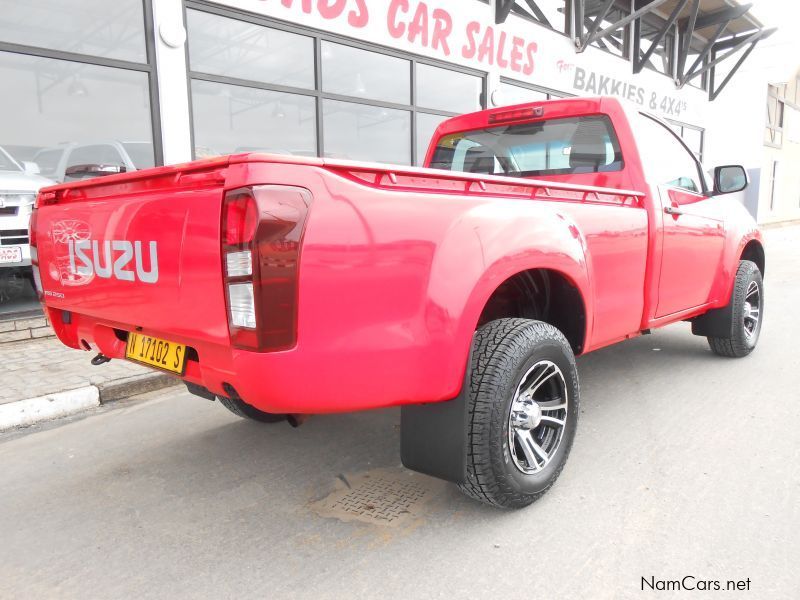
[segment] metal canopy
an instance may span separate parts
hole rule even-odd
[[[697,77],[707,77],[709,98],[714,101],[752,51],[757,43],[772,34],[776,29],[765,29],[760,22],[749,13],[752,3],[740,3],[735,0],[565,0],[564,9],[568,31],[574,41],[576,52],[582,52],[590,45],[612,46],[630,60],[633,73],[638,73],[651,62],[656,52],[669,66],[665,68],[679,89]],[[541,21],[548,24],[539,5],[545,1],[553,5],[551,0],[495,0],[495,18],[497,23],[503,23],[512,11],[518,12],[523,5]],[[715,82],[715,68],[725,61],[731,61],[733,65],[719,84]]]

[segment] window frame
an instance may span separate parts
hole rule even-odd
[[[709,195],[711,191],[708,187],[708,183],[704,174],[702,164],[681,137],[671,128],[667,122],[662,120],[655,116],[639,110],[638,114],[644,118],[649,119],[673,136],[686,152],[695,164],[697,178],[700,183],[700,191],[695,191],[679,186],[666,183],[658,183],[655,185],[661,185],[678,190],[684,193],[705,197]]]
[[[162,130],[160,111],[158,75],[156,64],[156,45],[153,12],[153,0],[141,0],[143,7],[145,50],[145,62],[141,63],[124,59],[110,58],[62,50],[56,50],[47,48],[0,41],[0,52],[19,54],[41,58],[72,62],[146,73],[148,81],[148,93],[154,164],[159,166],[164,164],[163,157]]]
[[[784,128],[783,127],[785,108],[785,103],[787,83],[769,83],[766,107],[766,116],[764,145],[768,147],[779,149],[783,147]],[[771,105],[774,100],[774,113],[771,114]]]
[[[417,64],[423,64],[477,77],[481,80],[481,90],[478,110],[486,109],[488,78],[486,72],[429,58],[371,43],[363,42],[341,35],[275,19],[267,16],[201,0],[183,0],[184,23],[187,23],[187,10],[196,10],[288,32],[312,38],[314,47],[314,89],[298,88],[199,72],[191,69],[189,42],[185,44],[192,158],[195,158],[195,145],[193,103],[191,88],[192,80],[197,79],[219,83],[313,97],[316,103],[316,120],[315,125],[317,133],[316,147],[318,156],[323,157],[325,152],[324,135],[323,100],[331,100],[410,112],[410,166],[416,165],[421,157],[417,157],[417,114],[421,113],[449,118],[461,113],[426,108],[417,103]],[[410,104],[382,101],[322,91],[322,59],[321,52],[323,40],[333,43],[410,61]]]
[[[664,119],[670,125],[681,128],[681,133],[679,136],[684,143],[685,143],[683,136],[686,129],[698,132],[700,135],[700,147],[699,152],[696,157],[702,166],[703,161],[703,157],[705,150],[705,145],[706,129],[701,127],[689,124],[684,122],[671,119]],[[688,143],[684,145],[688,147]],[[691,154],[695,154],[693,150]],[[679,134],[675,132],[677,136]]]

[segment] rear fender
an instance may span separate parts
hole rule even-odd
[[[462,315],[455,323],[455,329],[446,336],[457,351],[449,353],[453,369],[462,374],[462,383],[458,395],[450,401],[418,405],[404,405],[401,411],[401,456],[403,464],[408,468],[457,483],[463,483],[466,478],[467,428],[470,354],[474,346],[474,334],[480,315],[494,291],[507,279],[523,271],[535,268],[551,269],[565,275],[579,290],[584,299],[590,296],[589,266],[586,261],[585,241],[573,222],[557,211],[538,205],[510,202],[504,205],[497,204],[478,206],[453,225],[434,258],[430,277],[428,321],[448,322],[447,313]],[[587,331],[591,330],[591,308],[587,307]]]
[[[453,224],[434,257],[428,291],[428,323],[449,314],[461,316],[457,319],[440,318],[442,323],[451,323],[455,330],[440,332],[455,345],[456,352],[451,352],[455,372],[464,373],[472,337],[482,312],[494,291],[507,279],[529,269],[549,269],[561,273],[579,290],[586,308],[586,337],[592,326],[592,317],[590,265],[583,236],[571,218],[548,204],[510,200],[506,203],[495,203],[476,206]]]

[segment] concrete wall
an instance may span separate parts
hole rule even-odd
[[[797,78],[800,74],[797,63],[798,58],[790,53],[784,56],[773,47],[767,46],[755,51],[713,105],[709,120],[705,125],[708,131],[705,157],[707,166],[735,163],[744,165],[751,176],[751,189],[740,199],[760,223],[766,223],[800,219],[800,108],[785,104],[783,141],[781,149],[765,146],[766,137],[768,85],[789,82],[788,96],[796,98]],[[773,163],[778,162],[777,177],[773,183]]]
[[[762,162],[762,178],[763,184],[760,188],[758,215],[759,221],[764,223],[800,219],[800,107],[785,102],[782,142],[782,148],[764,147]],[[800,75],[800,68],[782,81],[788,81],[787,98],[797,98],[797,79]]]

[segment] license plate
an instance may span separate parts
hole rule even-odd
[[[22,262],[22,252],[21,247],[17,246],[9,246],[5,247],[0,247],[0,263],[15,263]]]
[[[182,375],[185,368],[186,346],[153,337],[130,332],[128,336],[126,351],[126,358],[133,361]]]

